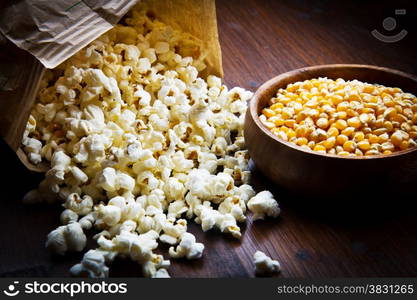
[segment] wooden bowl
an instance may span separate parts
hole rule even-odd
[[[279,88],[284,88],[290,83],[320,77],[327,77],[333,79],[342,78],[346,80],[356,79],[364,82],[381,84],[391,87],[399,87],[405,92],[410,92],[417,96],[417,77],[396,70],[368,65],[336,64],[308,67],[299,69],[282,74],[264,83],[256,92],[250,102],[245,121],[244,134],[247,148],[257,168],[276,184],[299,195],[329,197],[340,196],[361,191],[376,191],[410,189],[417,178],[417,147],[385,155],[354,157],[347,157],[320,153],[309,151],[285,141],[279,139],[266,128],[260,121],[258,117],[262,109],[268,105],[268,101],[274,96]]]

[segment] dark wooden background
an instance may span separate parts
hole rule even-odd
[[[301,202],[273,185],[254,168],[253,183],[259,191],[265,188],[272,190],[283,209],[282,217],[276,220],[248,222],[241,241],[236,241],[215,232],[204,233],[194,224],[189,228],[206,247],[203,260],[194,261],[172,260],[171,275],[177,277],[253,277],[252,255],[258,248],[281,262],[283,269],[280,277],[304,277],[417,276],[417,213],[415,191],[408,196],[393,195],[379,196],[370,191],[371,195],[350,200],[334,199],[331,206],[320,205],[319,199],[310,199],[309,203]],[[217,0],[218,20],[226,83],[230,86],[238,85],[254,91],[261,83],[278,74],[297,68],[312,65],[331,63],[361,63],[390,67],[417,74],[417,48],[416,41],[417,7],[410,1],[305,1],[297,0],[277,1],[255,0]],[[3,142],[0,147],[1,170],[0,245],[0,276],[68,276],[68,268],[81,259],[82,254],[74,254],[61,258],[52,257],[44,250],[44,243],[48,232],[58,226],[60,209],[58,205],[29,207],[21,205],[21,199],[25,192],[36,186],[41,176],[27,172]],[[377,40],[369,34],[371,30],[378,29],[381,33],[390,34],[381,27],[384,17],[393,16],[395,8],[407,8],[407,16],[396,16],[397,28],[390,33],[396,33],[403,28],[410,32],[402,41],[392,44],[387,44]],[[140,276],[140,267],[129,261],[117,260],[112,267],[111,276]]]

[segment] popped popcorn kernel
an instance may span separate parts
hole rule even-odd
[[[22,141],[22,147],[33,164],[48,163],[50,168],[38,188],[29,192],[23,199],[27,203],[62,201],[63,211],[60,217],[62,225],[48,235],[46,246],[52,251],[62,255],[69,251],[82,251],[86,246],[86,231],[94,231],[97,248],[86,252],[81,262],[70,269],[72,275],[99,278],[108,276],[109,266],[116,257],[129,258],[139,264],[145,277],[169,278],[170,261],[155,252],[161,243],[169,245],[169,256],[175,258],[200,259],[205,248],[187,229],[188,222],[193,221],[201,225],[202,231],[217,230],[238,239],[242,236],[240,224],[247,220],[247,208],[254,212],[254,218],[275,217],[279,214],[279,208],[272,196],[263,192],[257,195],[250,185],[249,157],[244,143],[243,124],[248,101],[253,94],[241,88],[228,89],[217,76],[209,75],[206,80],[198,76],[205,67],[205,53],[197,39],[149,17],[141,6],[137,6],[124,18],[127,26],[119,24],[55,69],[46,71],[34,106],[31,112]]]

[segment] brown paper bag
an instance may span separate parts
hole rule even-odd
[[[9,0],[0,3],[0,32],[10,41],[0,38],[0,134],[9,146],[15,151],[22,162],[30,171],[47,171],[47,165],[34,166],[28,160],[24,152],[20,149],[21,141],[28,117],[36,97],[38,87],[45,68],[54,68],[112,27],[119,21],[138,0],[84,0],[80,1],[70,0],[53,1],[49,0]],[[215,4],[214,0],[146,0],[146,5],[157,17],[167,24],[191,34],[200,39],[202,44],[201,48],[207,50],[206,62],[207,68],[202,75],[212,74],[223,77],[220,45],[218,38]]]

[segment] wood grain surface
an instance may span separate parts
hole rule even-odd
[[[198,226],[191,224],[190,229],[206,247],[204,258],[197,261],[172,260],[171,275],[177,277],[254,277],[252,255],[258,248],[281,262],[283,270],[279,277],[302,277],[417,276],[417,209],[415,192],[408,196],[392,195],[383,195],[384,187],[380,187],[378,191],[368,191],[368,196],[359,195],[354,199],[335,198],[332,202],[324,204],[318,199],[310,199],[303,202],[275,186],[253,168],[253,183],[258,191],[266,188],[272,190],[284,211],[279,219],[253,222],[249,218],[241,241],[234,240],[214,232],[202,233]],[[409,2],[353,1],[315,1],[217,0],[217,9],[220,39],[222,47],[226,83],[230,86],[238,85],[255,91],[257,87],[265,81],[279,74],[293,69],[311,65],[334,63],[355,63],[370,64],[394,68],[417,75],[416,52],[416,21],[417,8]],[[60,205],[23,206],[20,200],[27,190],[36,186],[41,179],[41,175],[29,173],[19,162],[14,153],[1,141],[1,195],[0,222],[2,226],[0,237],[0,276],[68,276],[68,268],[81,260],[82,254],[74,254],[61,258],[52,257],[43,249],[47,233],[59,225]],[[407,8],[407,16],[397,16],[397,32],[402,28],[408,30],[408,35],[400,42],[389,44],[376,40],[369,32],[374,29],[389,35],[382,27],[382,20],[388,16],[394,16],[395,8]],[[118,260],[112,266],[110,276],[140,276],[140,268],[134,262]]]

